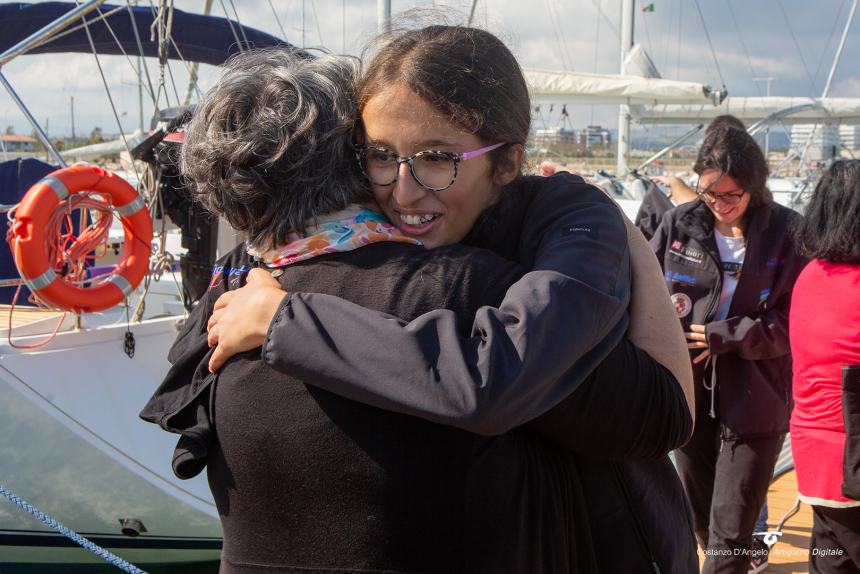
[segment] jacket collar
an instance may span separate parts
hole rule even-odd
[[[677,226],[691,236],[704,242],[708,238],[713,236],[714,222],[714,215],[705,203],[701,200],[697,200],[689,207],[682,206]],[[745,232],[746,237],[753,235],[758,235],[765,231],[769,225],[773,209],[769,203],[748,208],[747,214],[748,222]]]

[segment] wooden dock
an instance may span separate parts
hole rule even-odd
[[[783,534],[776,545],[772,547],[769,559],[769,565],[765,572],[786,574],[803,573],[808,573],[809,542],[812,526],[812,511],[808,505],[802,504],[799,512],[787,521],[782,530]],[[797,493],[797,485],[794,470],[783,475],[772,484],[769,490],[768,497],[769,517],[768,521],[771,530],[775,530],[776,524],[795,504]],[[700,550],[700,565],[704,557]]]

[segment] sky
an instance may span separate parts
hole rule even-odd
[[[788,96],[821,96],[851,4],[849,0],[636,0],[634,37],[647,51],[664,78],[706,83],[719,89],[724,83],[731,96],[765,96],[768,82],[754,79],[771,77],[770,94]],[[619,72],[619,23],[622,0],[478,0],[473,23],[493,32],[506,42],[523,66],[605,73]],[[85,136],[97,125],[108,135],[120,131],[92,54],[24,55],[3,67],[2,72],[51,135],[70,135],[72,126],[70,100],[74,98],[75,135]],[[243,24],[286,38],[290,43],[357,55],[376,30],[377,7],[376,0],[232,0]],[[129,62],[122,56],[100,56],[123,131],[132,132],[140,122],[136,76]],[[860,23],[854,21],[829,95],[860,98]],[[472,0],[418,1],[392,0],[393,14],[415,14],[415,8],[434,10],[452,23],[465,23]],[[569,109],[574,128],[599,123],[613,128],[618,114],[615,106],[581,106]],[[32,131],[11,98],[0,88],[0,123],[27,135]],[[177,85],[175,92],[184,97],[188,75],[182,62],[174,62],[171,69]],[[561,123],[560,110],[544,111],[535,120],[537,127],[552,127]],[[201,71],[201,89],[211,85],[219,69],[203,65]],[[202,10],[203,0],[175,0],[176,8],[196,12]],[[213,0],[213,15],[224,16],[224,7],[232,11],[230,0]],[[144,122],[148,127],[153,105],[145,101]],[[158,75],[155,61],[147,61],[151,74]],[[175,103],[174,89],[167,79],[171,103]],[[654,3],[654,12],[642,12],[642,6]]]

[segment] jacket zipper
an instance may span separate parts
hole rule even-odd
[[[651,569],[654,574],[660,574],[661,571],[646,537],[645,532],[638,515],[633,506],[627,486],[620,470],[619,465],[616,463],[612,465],[615,476],[623,493],[624,500],[633,519],[634,527],[650,563]]]

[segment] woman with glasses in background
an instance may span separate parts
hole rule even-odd
[[[675,308],[685,329],[694,369],[697,421],[691,441],[676,451],[677,466],[692,507],[696,535],[705,553],[704,572],[761,572],[767,563],[767,548],[751,537],[790,421],[791,361],[788,334],[788,314],[792,288],[806,260],[796,254],[791,227],[799,214],[774,203],[766,184],[769,169],[759,146],[744,130],[722,125],[706,136],[693,169],[700,177],[696,191],[700,201],[688,202],[667,213],[651,242],[663,269]]]

